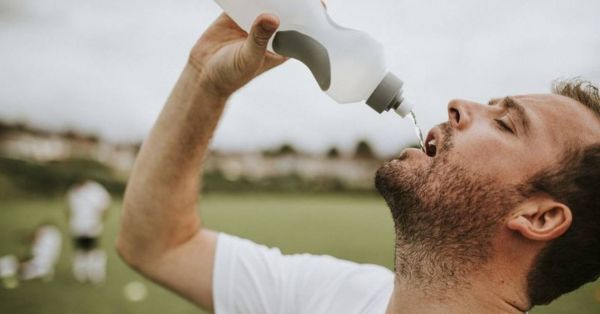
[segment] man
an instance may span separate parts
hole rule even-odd
[[[31,258],[22,264],[22,268],[21,275],[23,280],[41,279],[45,281],[51,281],[54,275],[55,267],[59,260],[62,246],[62,235],[58,227],[52,224],[43,224],[35,230],[31,251]]]
[[[106,271],[106,254],[98,245],[103,229],[103,219],[110,205],[111,199],[110,195],[103,186],[96,182],[92,181],[82,181],[73,186],[68,192],[67,196],[68,202],[69,223],[70,231],[74,241],[75,249],[72,266],[73,274],[78,281],[83,283],[88,282],[96,284],[101,284],[105,281]]]
[[[396,253],[395,274],[379,266],[360,265],[330,257],[305,255],[285,256],[278,251],[204,228],[196,209],[202,158],[229,96],[256,76],[284,62],[285,58],[266,51],[267,42],[278,26],[277,18],[270,15],[259,16],[248,36],[225,15],[221,15],[199,40],[158,121],[142,148],[128,185],[118,249],[124,260],[146,276],[182,295],[206,310],[221,313],[522,313],[537,304],[544,304],[598,277],[600,246],[597,235],[599,226],[600,150],[600,99],[596,88],[580,83],[556,86],[564,95],[525,95],[492,100],[488,106],[460,99],[449,103],[449,120],[429,133],[427,154],[410,148],[377,171],[376,186],[391,209],[396,231]]]

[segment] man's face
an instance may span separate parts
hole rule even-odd
[[[519,188],[529,178],[543,169],[554,166],[569,148],[577,149],[597,141],[600,135],[597,118],[584,106],[567,97],[555,95],[528,95],[494,99],[487,105],[461,100],[451,101],[448,107],[449,121],[433,129],[426,139],[427,154],[415,149],[405,150],[400,157],[386,164],[377,171],[376,186],[390,207],[396,224],[398,244],[413,246],[415,250],[429,249],[434,252],[452,247],[452,254],[462,254],[463,259],[477,261],[487,258],[491,240],[509,211],[523,201]]]

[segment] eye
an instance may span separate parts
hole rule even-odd
[[[501,119],[495,119],[495,121],[498,127],[501,131],[508,132],[512,134],[514,134],[514,132],[510,126],[506,122]]]

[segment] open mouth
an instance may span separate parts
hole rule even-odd
[[[427,156],[432,157],[432,158],[437,156],[438,149],[438,145],[440,141],[439,137],[435,131],[435,129],[432,129],[429,133],[426,139],[425,144],[425,152]]]

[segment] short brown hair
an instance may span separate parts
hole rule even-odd
[[[566,233],[546,246],[538,256],[528,276],[528,294],[532,305],[548,304],[561,295],[574,290],[586,283],[594,281],[600,277],[600,139],[597,143],[582,149],[569,148],[559,165],[538,173],[530,180],[529,192],[545,192],[569,207],[573,214],[572,225]],[[577,79],[554,82],[553,92],[576,100],[593,111],[600,118],[600,94],[598,88],[588,81]]]
[[[581,103],[596,113],[600,118],[600,89],[591,82],[578,78],[568,80],[559,80],[554,82],[552,88],[553,93],[571,98]]]

